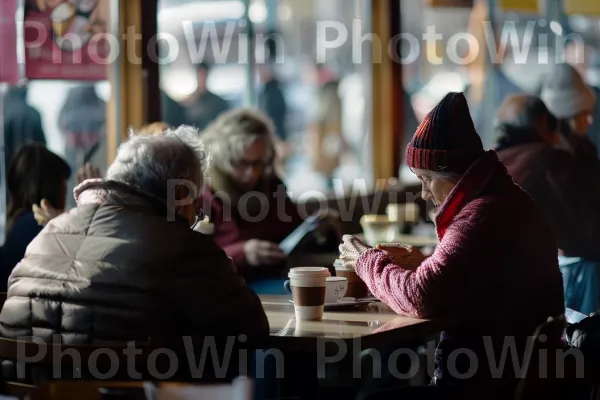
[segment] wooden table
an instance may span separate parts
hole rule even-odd
[[[315,345],[320,341],[340,341],[351,342],[359,338],[362,349],[376,348],[425,338],[430,335],[440,332],[445,327],[443,321],[417,319],[409,317],[400,316],[392,312],[382,312],[370,311],[367,307],[355,308],[349,310],[325,311],[322,321],[296,321],[294,307],[289,301],[291,297],[285,296],[270,296],[264,295],[260,297],[269,321],[271,332],[271,341],[275,346],[294,350],[311,349],[315,352]]]

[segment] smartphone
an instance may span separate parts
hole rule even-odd
[[[85,165],[90,162],[93,156],[95,155],[99,148],[100,142],[98,141],[88,149],[84,155],[83,161],[83,165]]]

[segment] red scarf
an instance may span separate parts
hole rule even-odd
[[[494,150],[488,150],[471,165],[463,175],[440,208],[435,219],[438,238],[441,241],[448,227],[454,218],[466,204],[478,196],[486,186],[490,179],[502,166]]]

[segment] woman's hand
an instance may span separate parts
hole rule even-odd
[[[371,247],[365,244],[354,236],[350,235],[343,235],[343,243],[339,246],[340,258],[342,260],[344,267],[348,268],[355,269],[357,260],[363,252],[371,248]]]
[[[85,181],[89,179],[94,179],[101,178],[101,174],[98,168],[94,167],[91,163],[87,163],[77,171],[76,176],[76,185],[79,185]]]
[[[244,252],[248,263],[252,266],[276,265],[283,261],[286,257],[282,250],[280,249],[278,244],[266,241],[251,239],[244,244]]]
[[[48,200],[42,199],[39,206],[34,204],[32,208],[36,222],[41,226],[45,226],[48,222],[64,212],[65,211],[56,209],[52,206]]]
[[[384,243],[376,245],[376,248],[384,251],[394,258],[396,264],[407,270],[412,270],[417,268],[427,257],[417,248],[410,245],[391,243]]]

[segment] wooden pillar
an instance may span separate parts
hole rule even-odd
[[[143,0],[141,5],[142,23],[142,45],[145,50],[142,57],[142,65],[145,82],[145,97],[146,101],[145,106],[146,120],[148,123],[162,121],[160,84],[160,66],[157,59],[154,55],[158,53],[158,41],[154,39],[158,32],[158,0]]]
[[[108,0],[110,5],[111,33],[117,38],[120,50],[116,62],[109,67],[108,75],[111,86],[111,96],[107,110],[107,154],[109,164],[113,161],[119,144],[126,139],[130,128],[137,128],[147,124],[151,115],[153,121],[160,119],[159,71],[156,56],[157,45],[155,39],[151,41],[157,32],[157,0]]]
[[[400,165],[402,161],[404,143],[402,143],[404,122],[404,114],[402,72],[402,67],[397,55],[393,57],[389,54],[399,54],[394,42],[393,38],[400,33],[400,0],[371,0],[372,10],[372,16],[371,27],[375,36],[381,39],[382,47],[373,46],[372,82],[373,94],[372,108],[373,118],[372,137],[373,167],[375,181],[394,177],[398,177]]]

